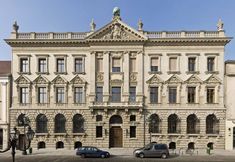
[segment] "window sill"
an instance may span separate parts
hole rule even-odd
[[[111,74],[123,74],[125,72],[111,72]]]
[[[198,105],[200,103],[186,103],[190,106],[191,105]]]
[[[26,106],[30,105],[30,103],[19,103],[19,106]]]
[[[68,103],[55,103],[57,107],[58,106],[63,106],[67,104]]]
[[[73,136],[84,136],[86,134],[84,133],[72,133]]]
[[[19,75],[30,75],[32,73],[28,72],[18,72]]]
[[[138,140],[138,138],[136,137],[130,137],[129,140]]]
[[[35,133],[36,136],[45,136],[49,135],[49,133]]]
[[[168,133],[168,136],[178,136],[182,134],[179,132],[175,133]]]
[[[168,71],[167,74],[181,74],[180,71]]]
[[[49,75],[49,72],[36,72],[37,75],[42,75],[40,74],[44,75],[43,74],[45,75]]]
[[[96,140],[104,140],[104,137],[96,137]]]
[[[205,103],[208,105],[216,105],[220,103],[218,103]]]
[[[186,74],[200,74],[200,72],[198,71],[187,71]]]
[[[49,103],[37,103],[38,106],[45,106],[49,105]]]
[[[83,72],[71,72],[75,75],[80,74],[82,75],[85,75],[87,73]]]
[[[167,103],[172,106],[180,105],[180,103]]]
[[[59,74],[62,75],[67,75],[67,72],[54,72],[54,74],[59,75]]]
[[[87,103],[84,102],[82,103],[72,103],[76,106],[81,106]]]
[[[152,74],[162,74],[162,72],[160,71],[150,71],[147,73]]]
[[[215,137],[219,136],[219,133],[216,133],[212,134],[205,134],[209,137],[210,136],[211,137]]]
[[[219,71],[206,71],[205,74],[219,74]]]
[[[53,133],[54,136],[66,136],[68,134],[66,133]]]
[[[200,133],[187,133],[188,136],[200,136]]]

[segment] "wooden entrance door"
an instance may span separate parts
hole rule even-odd
[[[110,141],[109,139],[110,143],[110,147],[122,147],[123,141],[123,135],[122,128],[120,127],[113,127],[111,128],[110,129],[110,139],[109,137]]]

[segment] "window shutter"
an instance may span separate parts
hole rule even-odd
[[[170,58],[170,71],[176,71],[177,69],[177,58]]]
[[[120,67],[120,59],[118,58],[113,58],[113,67]]]
[[[135,58],[131,58],[130,61],[130,71],[132,72],[136,72],[136,59]]]
[[[158,58],[151,58],[151,66],[159,66],[159,63]]]

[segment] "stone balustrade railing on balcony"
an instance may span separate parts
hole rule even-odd
[[[51,32],[49,33],[36,33],[32,32],[30,33],[18,33],[16,34],[16,38],[14,39],[83,39],[88,36],[89,33],[85,32],[82,32],[78,33],[80,32],[72,33],[71,32],[65,33],[55,33]]]
[[[212,38],[221,37],[225,37],[224,31],[182,31],[168,32],[162,31],[164,32],[147,32],[145,33],[147,37],[151,39],[152,37],[152,39],[163,38]]]
[[[224,31],[163,31],[161,32],[146,32],[144,33],[147,37],[151,39],[170,38],[208,38],[225,37]],[[30,33],[19,33],[12,35],[12,38],[15,39],[85,39],[89,34],[89,32],[77,32],[57,33],[52,32],[46,33],[38,33],[32,32]]]

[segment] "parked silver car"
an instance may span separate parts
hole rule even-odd
[[[134,150],[134,156],[142,158],[147,157],[160,157],[164,159],[169,157],[169,153],[168,146],[165,144],[149,143],[151,144],[146,145],[145,147]]]

